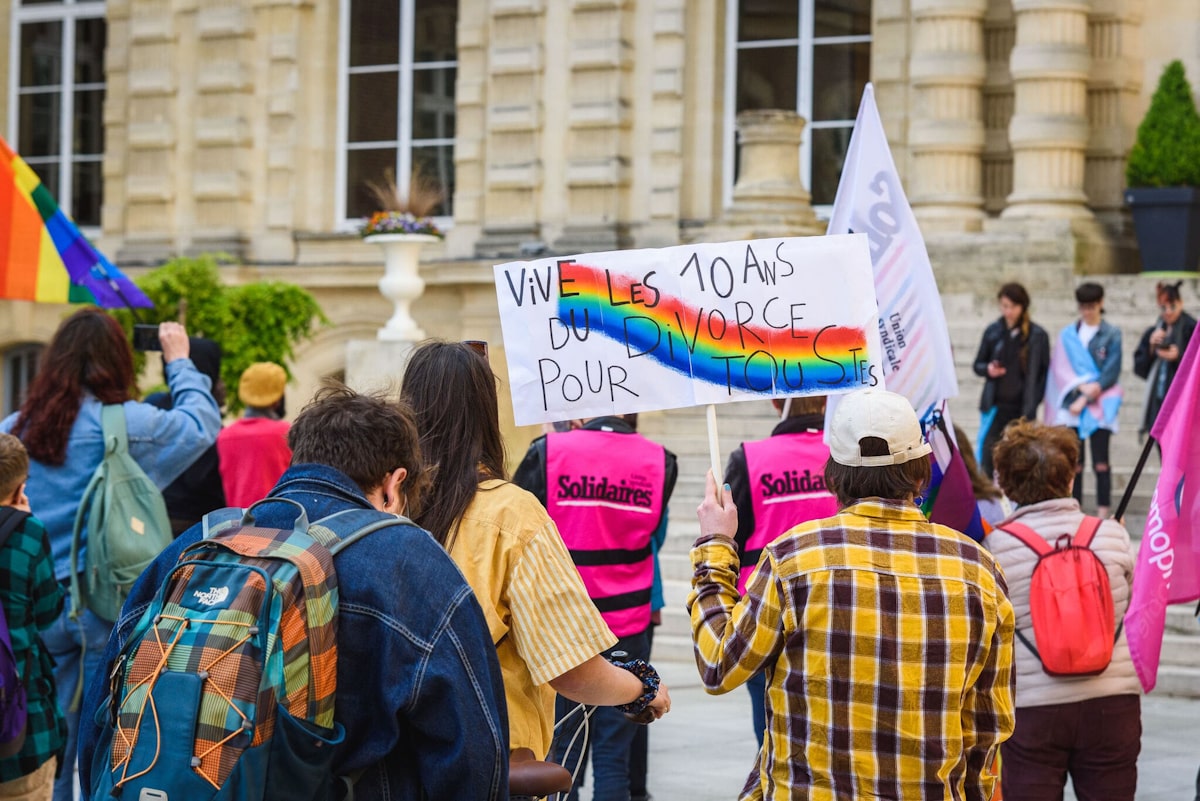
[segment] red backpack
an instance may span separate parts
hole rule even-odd
[[[1035,644],[1018,630],[1016,635],[1040,661],[1045,672],[1053,676],[1083,676],[1101,674],[1111,662],[1114,645],[1120,630],[1114,623],[1114,606],[1107,569],[1089,547],[1101,523],[1098,517],[1084,517],[1074,535],[1060,535],[1053,546],[1030,528],[1019,523],[1007,523],[999,528],[1017,539],[1039,555],[1032,574],[1029,597]]]

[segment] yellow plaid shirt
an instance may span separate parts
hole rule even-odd
[[[870,499],[849,506],[838,516],[797,526],[766,547],[741,600],[736,591],[739,563],[736,545],[727,537],[700,538],[691,554],[695,573],[689,601],[697,663],[706,689],[715,695],[728,692],[762,669],[768,678],[765,743],[740,798],[760,800],[880,798],[987,801],[996,779],[988,770],[999,743],[1011,735],[1014,723],[1013,614],[1002,572],[984,548],[949,528],[931,523],[911,504]]]

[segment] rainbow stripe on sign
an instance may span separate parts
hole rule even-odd
[[[0,298],[63,303],[87,302],[110,308],[130,306],[153,307],[152,302],[122,273],[91,245],[62,210],[31,168],[0,138]]]
[[[729,389],[764,394],[800,394],[863,386],[868,336],[865,329],[842,326],[806,327],[803,323],[803,305],[772,297],[760,310],[743,301],[737,301],[733,320],[722,309],[693,306],[660,290],[652,281],[653,272],[640,279],[605,269],[560,261],[560,291],[556,313],[568,336],[581,340],[595,332],[623,345],[630,358],[645,357],[692,378]]]

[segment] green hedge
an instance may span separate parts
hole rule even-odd
[[[229,286],[221,283],[219,266],[223,259],[220,255],[205,255],[194,258],[177,258],[152,271],[136,282],[155,304],[155,308],[139,310],[139,322],[156,323],[180,318],[181,308],[186,307],[185,322],[189,335],[206,337],[217,342],[222,348],[221,374],[228,389],[228,408],[235,413],[241,407],[236,390],[241,373],[253,362],[270,361],[284,365],[293,357],[295,344],[313,336],[317,328],[329,322],[313,296],[301,287],[285,282],[265,281]],[[133,316],[127,309],[114,312],[127,331],[132,331]],[[138,369],[144,364],[144,358],[138,358]]]
[[[1200,186],[1200,117],[1181,61],[1177,60],[1170,63],[1163,72],[1146,115],[1138,128],[1136,140],[1127,161],[1126,178],[1128,187]]]

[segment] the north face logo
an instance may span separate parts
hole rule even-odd
[[[200,604],[207,606],[214,606],[223,602],[229,597],[229,589],[226,585],[222,587],[213,587],[207,592],[197,590],[193,594],[198,600]]]

